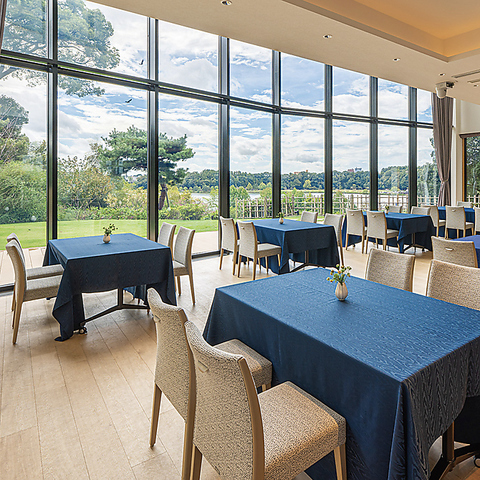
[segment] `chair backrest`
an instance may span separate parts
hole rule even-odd
[[[231,218],[225,218],[220,215],[221,233],[221,248],[233,252],[235,248],[238,241],[238,236],[237,229],[235,225],[235,221]]]
[[[456,241],[444,239],[439,237],[432,237],[433,259],[441,261],[469,267],[477,267],[477,259],[476,250],[473,242]]]
[[[457,201],[457,206],[462,206],[466,208],[473,208],[473,202],[467,201]]]
[[[477,310],[480,310],[480,269],[476,268],[463,266],[444,262],[435,259],[431,261],[427,284],[426,296],[441,300]]]
[[[474,207],[475,215],[475,232],[480,231],[480,208],[478,207]]]
[[[163,303],[158,292],[151,287],[148,291],[148,302],[153,314],[156,325],[157,339],[157,347],[155,373],[155,382],[181,416],[186,420],[188,408],[189,389],[191,385],[190,380],[189,349],[185,334],[184,326],[187,321],[186,314],[182,308]]]
[[[243,255],[247,257],[252,258],[256,255],[257,247],[257,237],[255,227],[252,222],[247,222],[237,221],[238,228],[239,234],[239,255]]]
[[[347,234],[358,235],[363,236],[365,225],[365,221],[364,216],[362,210],[354,210],[346,209],[346,220],[347,224],[346,226],[347,230]]]
[[[15,283],[14,287],[15,291],[15,297],[17,302],[23,302],[23,300],[26,288],[26,269],[24,259],[21,253],[21,249],[18,244],[15,240],[11,240],[11,241],[7,243],[6,248],[7,252],[11,259],[14,268],[15,276]]]
[[[390,205],[388,211],[391,213],[402,213],[402,206],[394,205]]]
[[[439,223],[439,213],[438,208],[436,205],[432,205],[427,207],[431,208],[430,209],[430,216],[434,225],[435,228],[437,228]]]
[[[326,213],[325,216],[324,221],[324,225],[330,225],[334,226],[338,245],[341,245],[342,239],[342,228],[344,217],[343,215],[339,214],[334,214]]]
[[[313,223],[317,223],[318,213],[316,212],[302,211],[301,218],[300,220],[304,222]]]
[[[192,253],[192,248],[195,231],[182,226],[178,229],[178,233],[175,242],[175,246],[174,250],[173,259],[186,267],[189,272],[191,268]]]
[[[25,258],[22,246],[18,237],[15,233],[12,232],[7,238],[7,243],[13,240],[13,241],[17,242],[17,243],[19,247],[19,251],[25,263]]]
[[[263,478],[265,459],[262,421],[258,399],[252,376],[243,357],[221,351],[209,345],[203,338],[196,326],[188,321],[185,326],[186,334],[191,349],[195,375],[195,418],[193,438],[194,444],[223,479],[256,479]]]
[[[174,233],[177,225],[163,222],[160,228],[158,237],[157,242],[170,248],[171,252],[173,252],[173,247]]]
[[[456,229],[463,230],[465,235],[465,226],[466,220],[464,206],[446,206],[446,228]]]
[[[420,206],[412,206],[411,209],[411,214],[424,215],[430,215],[430,207]]]
[[[385,239],[386,237],[387,226],[385,214],[384,212],[372,211],[367,211],[367,233],[369,237],[380,238]]]
[[[367,280],[408,291],[412,291],[413,274],[415,258],[413,255],[409,255],[391,252],[379,249],[371,249],[368,256],[365,277]]]

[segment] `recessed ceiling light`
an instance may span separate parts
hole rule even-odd
[[[232,5],[232,1],[230,0],[223,0],[221,1],[222,5],[228,6]]]
[[[394,58],[393,61],[397,62],[401,60],[400,58]]]
[[[439,76],[445,76],[445,73],[440,73]]]
[[[331,34],[327,34],[322,37],[326,39],[331,39],[333,36]]]

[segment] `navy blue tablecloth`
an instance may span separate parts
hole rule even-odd
[[[277,257],[269,257],[269,267],[273,272],[282,274],[289,272],[289,257],[292,253],[292,259],[299,262],[305,262],[305,251],[309,252],[309,263],[322,266],[334,266],[339,264],[339,256],[334,227],[332,226],[286,219],[283,224],[280,224],[278,219],[263,219],[259,220],[253,220],[257,235],[257,239],[262,243],[270,243],[282,247],[281,259],[279,268]],[[261,263],[265,265],[263,258]]]
[[[407,246],[413,245],[413,235],[415,235],[415,244],[428,250],[432,250],[431,236],[435,236],[436,232],[430,216],[404,213],[386,213],[387,228],[399,231],[398,238],[398,247],[401,254]],[[342,229],[342,237],[343,245],[346,246],[361,242],[361,236],[349,235],[349,245],[345,245],[346,239],[346,232],[348,215]],[[396,239],[389,239],[387,244],[391,246],[397,246]],[[364,211],[365,223],[367,226],[367,215]]]
[[[463,237],[456,239],[459,241],[472,241],[474,244],[476,250],[477,260],[478,265],[480,266],[480,235],[474,235],[472,236]]]
[[[466,222],[470,222],[475,223],[475,210],[472,208],[465,208],[465,212]],[[439,215],[439,219],[446,220],[446,211],[445,207],[438,207]],[[449,229],[448,238],[457,238],[457,232],[453,229]],[[444,227],[439,228],[439,235],[444,236],[445,234]],[[476,232],[470,232],[473,234]],[[462,233],[465,235],[465,232]]]
[[[324,269],[315,269],[284,276],[279,276],[217,289],[204,332],[205,339],[213,345],[236,337],[273,361],[274,383],[292,381],[345,417],[347,422],[347,471],[349,480],[425,480],[429,478],[428,448],[447,428],[460,412],[467,396],[472,397],[480,393],[480,312],[352,277],[348,281],[349,294],[345,302],[339,302],[334,295],[335,286],[325,280],[329,272]],[[335,479],[333,456],[329,455],[306,472],[314,479]]]
[[[61,341],[71,337],[85,319],[82,297],[82,293],[92,293],[127,287],[144,285],[155,288],[161,296],[164,302],[176,305],[173,270],[170,248],[132,234],[114,234],[110,243],[105,244],[100,236],[52,240],[48,242],[43,265],[60,264],[65,268],[53,310],[53,315],[60,324]]]

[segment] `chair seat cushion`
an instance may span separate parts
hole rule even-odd
[[[174,275],[177,276],[188,275],[189,273],[187,267],[179,262],[174,260],[173,263]]]
[[[62,275],[64,270],[60,264],[55,264],[57,265],[53,265],[31,268],[26,270],[27,278],[28,280],[48,277],[58,275]]]
[[[286,382],[259,394],[259,400],[263,422],[265,445],[265,480],[276,480],[282,478],[293,478],[318,461],[337,447],[345,443],[346,437],[346,423],[344,418],[322,403],[292,383]]]
[[[257,246],[258,257],[261,258],[261,257],[270,256],[281,254],[281,247],[279,246],[267,243],[259,243]]]
[[[392,238],[397,237],[399,232],[398,230],[390,229],[387,228],[387,238]]]
[[[26,288],[24,297],[24,301],[39,299],[49,298],[54,297],[57,295],[58,290],[62,277],[59,275],[55,276],[29,280],[27,280]]]
[[[217,348],[228,353],[242,355],[245,359],[254,379],[255,385],[257,388],[263,385],[271,384],[272,378],[272,363],[267,359],[251,348],[236,338],[231,340],[224,342],[215,346]]]

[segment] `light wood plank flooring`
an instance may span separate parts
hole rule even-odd
[[[11,293],[0,296],[0,475],[3,480],[16,479],[178,479],[180,475],[183,438],[183,421],[167,400],[162,405],[157,442],[152,450],[148,445],[156,345],[154,321],[144,310],[135,310],[116,312],[88,324],[88,335],[77,335],[62,344],[53,340],[59,333],[58,324],[51,314],[54,300],[39,300],[24,304],[17,345],[11,345],[12,330]],[[203,328],[216,287],[250,279],[250,272],[245,272],[240,279],[231,275],[231,257],[225,257],[222,272],[218,268],[218,257],[194,261],[194,270],[197,304],[192,306],[186,277],[182,278],[183,286],[179,302],[191,320]],[[84,295],[86,314],[90,315],[115,303],[115,292]],[[414,287],[415,292],[424,294],[431,253],[417,253]],[[346,252],[346,263],[353,267],[352,274],[363,278],[366,258],[357,247]],[[480,474],[471,461],[465,462],[448,475],[448,480],[480,479]],[[11,265],[5,252],[0,252],[0,284],[14,280]],[[25,250],[28,266],[42,265],[44,249]],[[204,462],[202,476],[204,480],[218,478],[212,468]],[[432,462],[440,447],[437,443],[431,451]],[[264,269],[259,278],[266,276]]]

